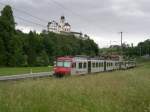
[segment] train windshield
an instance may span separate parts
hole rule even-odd
[[[67,61],[58,61],[57,64],[58,67],[71,67],[71,62]]]
[[[71,62],[64,62],[64,67],[71,67]]]
[[[63,61],[58,61],[57,64],[58,67],[63,67]]]

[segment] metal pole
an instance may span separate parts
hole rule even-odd
[[[149,57],[150,55],[150,48],[148,48],[149,50]]]
[[[30,69],[30,74],[32,74],[32,69]]]
[[[121,55],[123,55],[123,41],[122,43],[123,37],[123,32],[120,32],[121,36]]]

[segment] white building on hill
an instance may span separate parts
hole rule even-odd
[[[88,35],[84,35],[80,32],[71,31],[71,25],[67,22],[66,21],[64,16],[61,16],[60,18],[60,22],[59,23],[53,20],[54,21],[49,22],[47,26],[47,30],[48,32],[52,32],[66,35],[75,35],[73,36],[80,38],[87,39],[90,37]]]
[[[59,23],[55,21],[54,20],[48,23],[47,28],[49,32],[59,33],[64,32],[68,32],[68,34],[71,30],[71,25],[65,21],[65,17],[63,16],[61,16],[60,21],[60,23]]]

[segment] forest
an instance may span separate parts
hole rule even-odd
[[[133,45],[132,43],[131,45],[123,43],[122,47],[119,45],[112,45],[108,48],[103,48],[99,49],[99,54],[102,55],[115,55],[113,54],[117,55],[115,54],[124,55],[122,56],[131,58],[132,56],[132,58],[144,56],[150,56],[150,39],[148,39],[142,42],[139,42],[138,45],[134,46]]]
[[[14,18],[13,13],[11,6],[7,5],[8,6],[5,6],[1,12],[0,21],[0,66],[3,67],[13,67],[34,66],[43,66],[52,65],[56,57],[60,56],[64,56],[85,55],[89,55],[93,56],[98,55],[99,51],[98,45],[91,39],[89,37],[88,39],[78,38],[72,35],[65,35],[57,34],[50,32],[47,33],[45,32],[40,33],[40,34],[35,31],[31,31],[28,33],[24,33],[21,31],[16,29],[15,27],[17,23],[16,23]]]

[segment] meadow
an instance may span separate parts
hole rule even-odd
[[[52,67],[51,66],[47,67],[49,66],[45,67],[4,67],[0,68],[0,76],[12,75],[27,74],[31,72],[31,69],[33,73],[44,72],[48,72],[52,70]]]
[[[150,62],[145,62],[137,66],[136,68],[123,71],[118,71],[102,73],[88,75],[82,76],[73,76],[57,79],[59,78],[55,78],[49,77],[50,78],[24,80],[20,81],[0,82],[0,112],[150,112]]]

